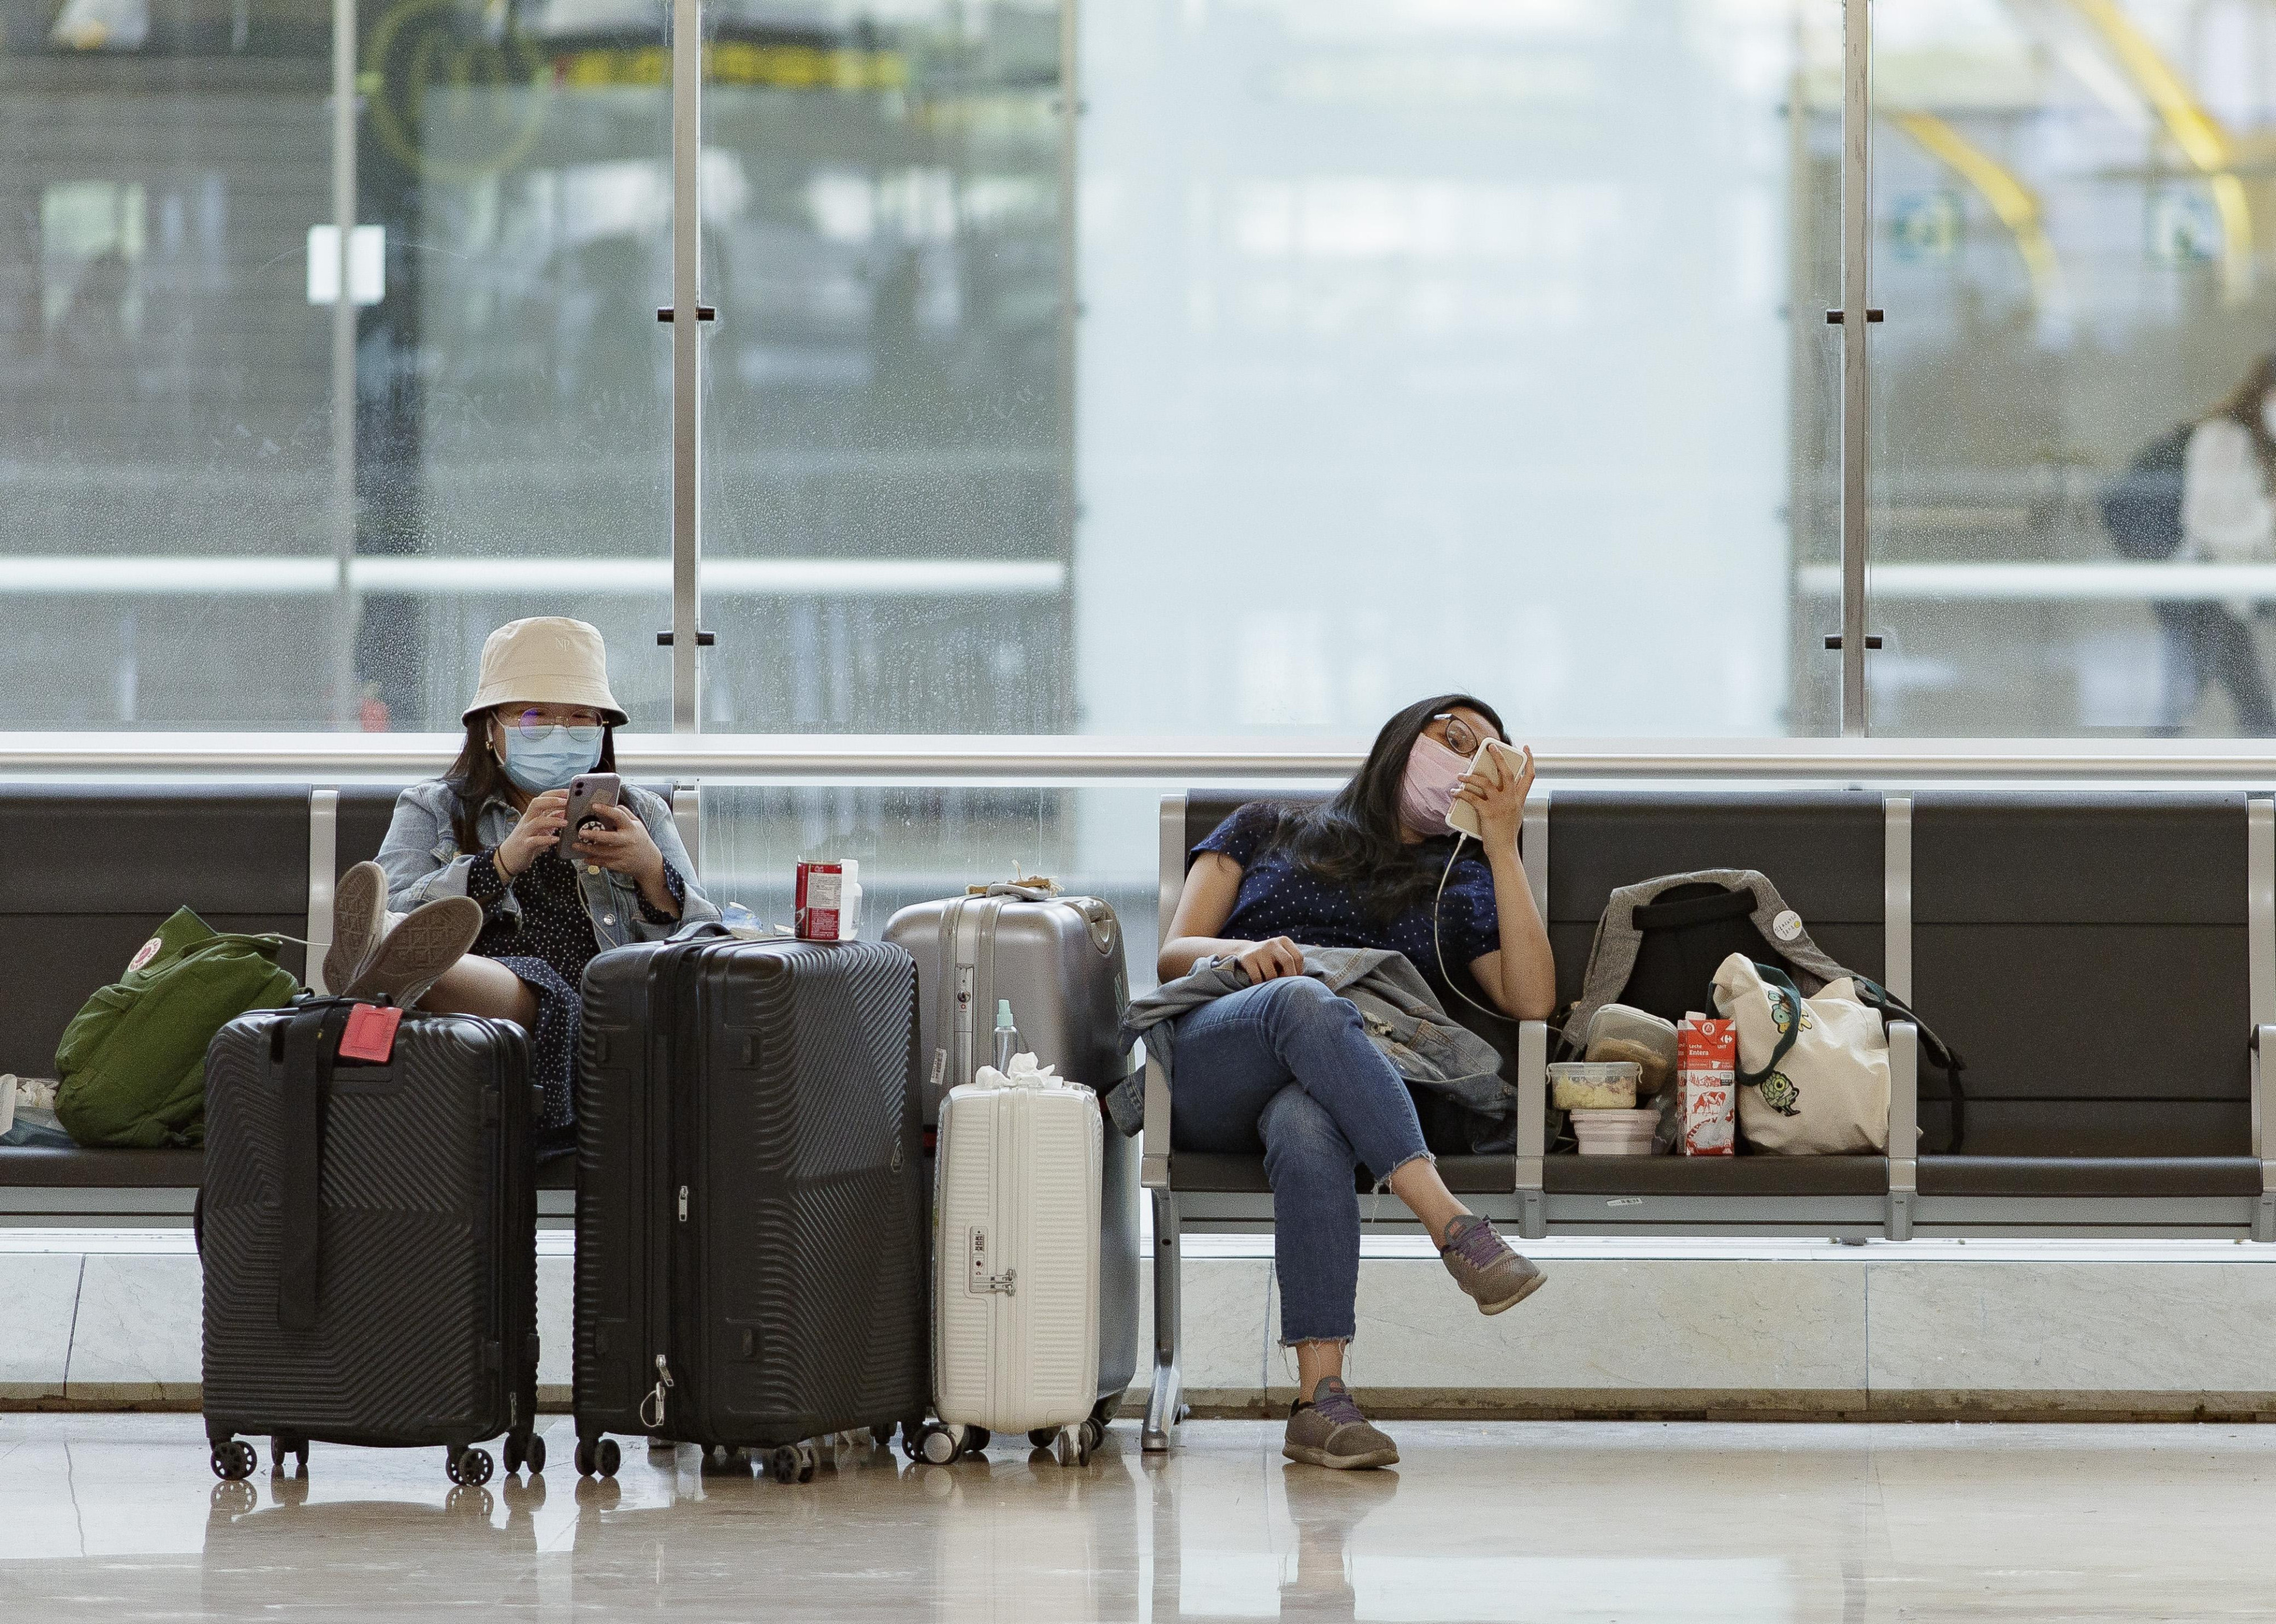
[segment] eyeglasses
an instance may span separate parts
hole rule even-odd
[[[1450,713],[1441,713],[1431,717],[1432,722],[1443,724],[1445,732],[1444,742],[1452,752],[1465,758],[1475,756],[1483,741],[1476,730],[1460,718]]]
[[[598,729],[604,725],[603,716],[591,709],[553,706],[532,706],[520,712],[513,723],[523,737],[533,742],[542,738],[558,726],[565,726],[574,729]]]

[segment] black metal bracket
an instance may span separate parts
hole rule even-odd
[[[697,647],[712,647],[716,642],[715,633],[699,631],[694,635]],[[675,633],[667,631],[656,633],[656,642],[658,646],[671,647],[675,646]]]
[[[717,319],[716,307],[699,304],[696,307],[696,319],[700,321],[711,321]],[[671,323],[674,320],[673,306],[657,307],[656,313],[657,321],[662,323]]]
[[[1840,651],[1843,646],[1843,637],[1839,634],[1830,634],[1824,638],[1824,647],[1829,651]],[[1883,637],[1878,634],[1868,634],[1865,639],[1865,646],[1870,651],[1878,651],[1883,647]]]
[[[1841,309],[1827,309],[1825,313],[1825,322],[1830,325],[1843,325],[1845,321],[1845,312]],[[1878,307],[1869,307],[1866,312],[1867,323],[1879,323],[1885,321],[1885,311]]]

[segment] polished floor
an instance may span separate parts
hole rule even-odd
[[[630,1449],[614,1482],[578,1482],[568,1423],[553,1424],[548,1477],[452,1491],[439,1454],[317,1447],[306,1477],[272,1477],[216,1484],[195,1416],[0,1415],[0,1618],[46,1620],[381,1619],[988,1620],[1730,1620],[2276,1619],[2276,1427],[1510,1424],[1396,1424],[1405,1463],[1394,1472],[1337,1475],[1282,1462],[1277,1425],[1195,1422],[1169,1460],[1143,1458],[1126,1422],[1087,1469],[1064,1469],[1019,1445],[953,1468],[912,1465],[896,1453],[845,1446],[805,1485],[705,1467],[697,1452]]]

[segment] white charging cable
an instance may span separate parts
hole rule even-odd
[[[1432,914],[1433,947],[1438,964],[1445,985],[1465,1001],[1494,1018],[1514,1024],[1522,1024],[1518,1020],[1473,998],[1454,981],[1448,971],[1444,956],[1440,922],[1444,894],[1464,843],[1471,837],[1466,832],[1458,832],[1454,849],[1449,858],[1434,897]]]

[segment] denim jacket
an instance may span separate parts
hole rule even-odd
[[[446,781],[437,778],[412,785],[401,792],[377,859],[387,876],[390,908],[405,912],[439,897],[468,895],[468,872],[476,853],[462,853],[452,829],[458,796]],[[686,925],[717,920],[721,911],[701,892],[668,803],[652,792],[627,783],[622,789],[622,803],[639,817],[664,858],[686,885],[679,919],[659,925],[642,918],[638,887],[631,878],[608,870],[580,872],[580,889],[601,949],[664,939]],[[492,850],[510,835],[520,818],[509,801],[495,797],[481,810],[475,829],[484,850]],[[521,908],[510,886],[492,911],[519,919]]]
[[[1448,1016],[1411,961],[1392,949],[1301,947],[1305,972],[1355,1005],[1368,1037],[1410,1086],[1450,1099],[1476,1119],[1471,1150],[1478,1154],[1507,1149],[1514,1111],[1515,1087],[1500,1076],[1501,1058],[1492,1046]],[[1202,1004],[1251,986],[1245,971],[1220,957],[1129,1002],[1119,1034],[1124,1042],[1141,1038],[1173,1086],[1176,1021]],[[1143,1073],[1127,1080],[1105,1098],[1109,1117],[1127,1136],[1143,1126]]]

